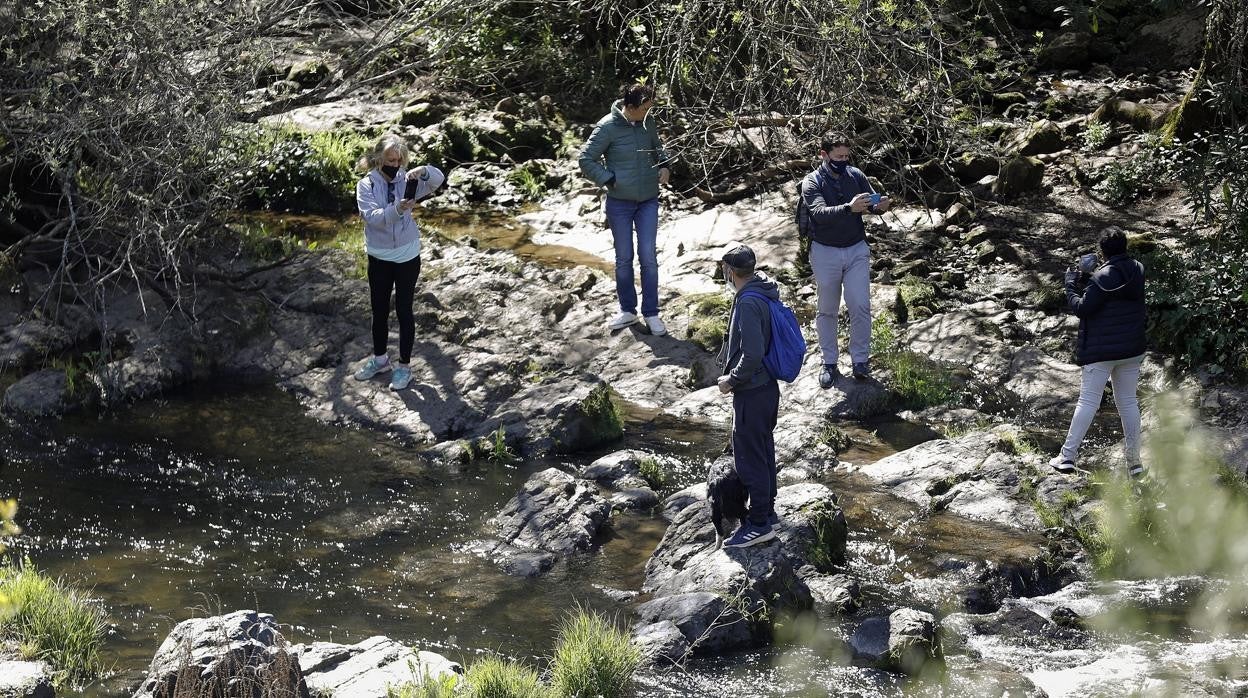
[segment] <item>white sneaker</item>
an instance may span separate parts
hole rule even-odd
[[[645,317],[645,322],[649,329],[651,334],[655,336],[662,336],[667,334],[667,329],[658,315]]]
[[[628,312],[621,312],[608,323],[608,330],[617,330],[632,325],[638,321],[638,315]]]
[[[376,357],[370,357],[360,368],[354,375],[355,380],[365,381],[370,379],[380,373],[387,372],[392,370],[392,366],[387,357],[382,357],[380,360]]]

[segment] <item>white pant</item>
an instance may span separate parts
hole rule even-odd
[[[1099,362],[1083,366],[1080,395],[1061,454],[1062,459],[1076,461],[1077,453],[1099,407],[1107,380],[1112,381],[1113,395],[1124,433],[1124,455],[1129,463],[1139,463],[1141,418],[1137,395],[1137,387],[1143,355],[1120,360]]]
[[[870,294],[870,256],[868,244],[864,241],[844,249],[812,242],[810,249],[810,263],[817,286],[817,305],[816,328],[824,364],[837,364],[838,342],[837,323],[843,285],[845,302],[849,314],[851,327],[849,353],[854,364],[868,361],[870,346],[871,327]]]

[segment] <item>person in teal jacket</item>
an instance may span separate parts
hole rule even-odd
[[[659,316],[657,242],[659,186],[669,182],[668,158],[659,137],[655,120],[649,113],[654,103],[655,92],[652,86],[636,83],[622,90],[621,98],[612,105],[611,113],[599,120],[579,156],[579,165],[584,176],[607,189],[606,215],[614,240],[616,287],[620,311],[607,325],[612,331],[637,323],[637,297],[633,273],[634,231],[641,274],[642,297],[641,314],[652,335],[665,335],[667,330]]]

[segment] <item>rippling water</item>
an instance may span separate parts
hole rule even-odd
[[[530,473],[547,467],[577,465],[600,454],[585,454],[574,461],[527,462],[511,467],[482,462],[453,471],[425,468],[408,448],[375,433],[319,423],[304,416],[297,400],[275,389],[224,387],[151,402],[101,418],[81,416],[28,428],[0,428],[0,496],[17,496],[25,534],[14,547],[41,568],[92,590],[115,625],[105,650],[118,672],[86,690],[88,697],[129,695],[168,630],[185,617],[252,607],[276,615],[292,641],[325,640],[352,643],[378,633],[467,662],[490,650],[541,664],[562,614],[579,603],[624,618],[628,604],[610,591],[639,589],[646,561],[666,527],[659,517],[618,513],[598,552],[560,565],[540,579],[515,579],[464,550]],[[999,555],[1033,555],[1027,539],[945,513],[929,515],[851,475],[828,482],[841,495],[851,529],[849,570],[863,582],[865,615],[922,599],[938,609],[941,590],[925,583],[951,557],[991,548]],[[935,690],[886,673],[852,666],[843,642],[855,621],[786,620],[778,647],[693,662],[687,671],[642,675],[639,692],[646,696],[718,696],[895,695]],[[1110,675],[1126,673],[1139,657],[1215,657],[1244,645],[1213,645],[1206,637],[1180,642],[1134,638],[1129,652],[1109,643],[1055,663],[1048,649],[980,641],[974,650],[985,659],[952,657],[948,694],[977,695],[994,662],[1029,671],[1046,690],[1064,695],[1095,682],[1080,667],[1113,665]],[[686,464],[675,486],[696,482],[727,436],[720,431],[638,412],[629,420],[627,446],[680,455]],[[855,462],[864,463],[931,437],[931,432],[902,423],[880,423],[856,433]]]

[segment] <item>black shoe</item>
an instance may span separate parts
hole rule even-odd
[[[822,389],[829,389],[840,376],[838,368],[833,364],[825,364],[823,367],[819,376],[819,384]]]
[[[854,379],[866,379],[870,377],[870,372],[868,362],[859,362],[857,363],[853,363],[852,368]]]

